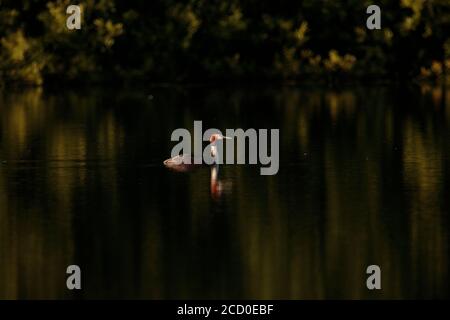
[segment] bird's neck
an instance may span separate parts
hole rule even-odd
[[[211,155],[213,158],[215,163],[218,164],[219,162],[219,157],[216,146],[214,145],[212,145],[211,148]]]

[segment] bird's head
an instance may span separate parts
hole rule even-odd
[[[224,136],[221,134],[212,134],[209,140],[211,144],[212,144],[219,140],[228,139],[232,139],[232,138],[225,136]]]

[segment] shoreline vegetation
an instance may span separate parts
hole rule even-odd
[[[381,9],[382,30],[367,30],[366,25],[366,9],[370,1],[350,0],[345,2],[308,0],[295,2],[285,1],[276,2],[247,0],[215,1],[188,0],[184,1],[99,1],[83,0],[78,3],[82,9],[82,30],[67,30],[66,25],[66,8],[71,4],[69,0],[43,1],[26,0],[22,1],[0,0],[0,86],[11,84],[38,86],[64,83],[69,84],[136,83],[142,82],[179,84],[188,83],[291,83],[328,85],[371,82],[380,83],[427,82],[447,85],[450,66],[450,41],[448,37],[450,26],[450,2],[445,0],[382,0],[377,3]]]

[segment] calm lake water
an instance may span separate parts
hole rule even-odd
[[[157,298],[358,299],[449,298],[450,212],[450,89],[423,87],[405,89],[394,87],[327,89],[288,87],[222,88],[187,87],[124,88],[56,91],[39,89],[0,91],[0,298]],[[218,186],[211,186],[211,168],[205,167],[191,173],[176,173],[165,168],[161,162],[169,156],[174,143],[169,140],[173,130],[180,127],[192,129],[194,120],[203,120],[203,128],[280,128],[280,169],[276,176],[260,176],[260,165],[225,165],[220,168]],[[66,267],[72,264],[80,265],[82,272],[82,292],[66,290]],[[369,291],[366,287],[366,267],[372,264],[380,265],[382,274],[382,291]]]

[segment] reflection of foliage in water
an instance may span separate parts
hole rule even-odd
[[[422,93],[393,94],[387,89],[360,89],[339,91],[285,88],[280,90],[232,91],[213,90],[196,96],[187,90],[154,93],[155,99],[150,101],[141,93],[68,93],[56,95],[38,90],[0,96],[0,158],[7,161],[0,166],[0,297],[66,297],[65,266],[75,262],[83,266],[85,297],[104,297],[191,298],[195,297],[294,298],[387,298],[448,296],[449,234],[448,224],[449,136],[450,112],[441,105],[450,96],[440,88],[423,87]],[[191,125],[202,114],[205,126],[232,127],[281,127],[281,171],[274,177],[262,177],[252,166],[222,166],[221,175],[222,182],[233,181],[232,190],[219,201],[210,200],[210,172],[206,170],[189,175],[170,174],[160,164],[171,148],[169,138],[172,128]],[[383,295],[372,294],[364,287],[365,265],[379,263],[383,273]]]

